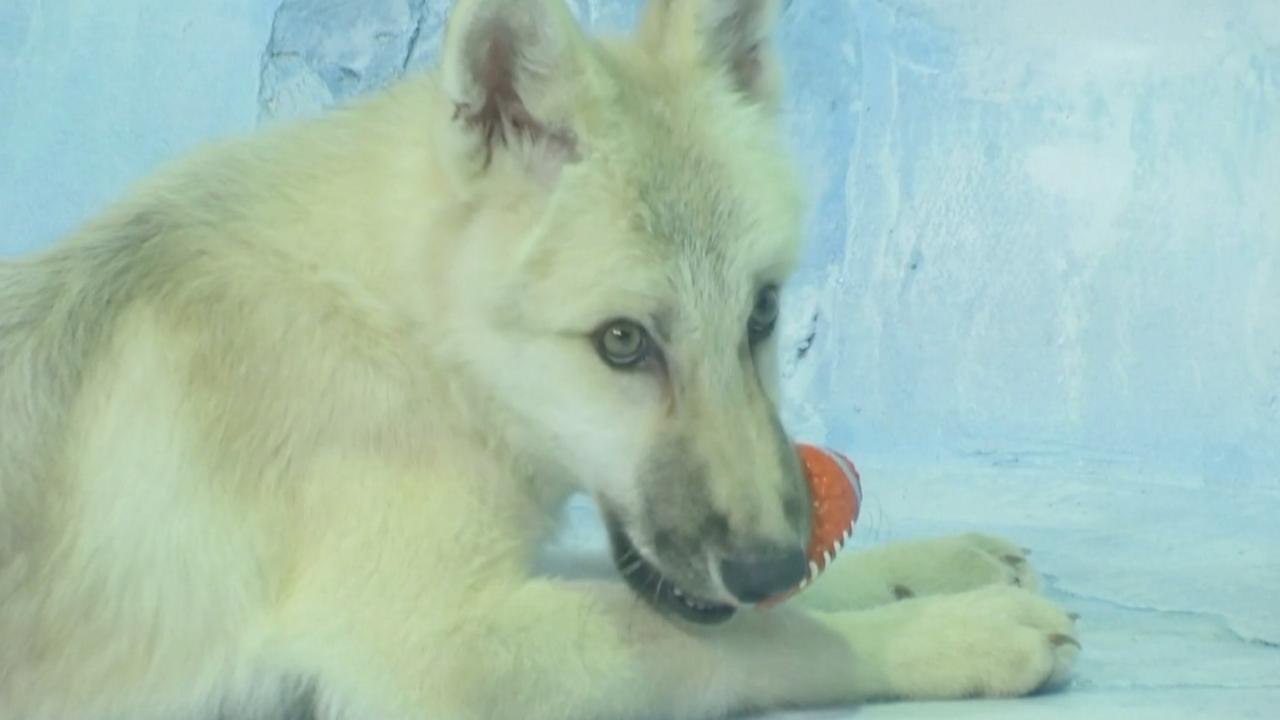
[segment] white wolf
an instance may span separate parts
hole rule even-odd
[[[142,186],[120,205],[44,255],[0,265],[0,712],[2,720],[153,719],[265,714],[296,692],[312,698],[317,716],[335,718],[701,718],[751,710],[889,699],[1025,694],[1063,678],[1077,650],[1071,618],[1035,593],[1036,578],[1018,547],[983,535],[927,541],[851,555],[797,600],[767,612],[741,607],[792,583],[802,574],[807,499],[794,452],[777,419],[773,332],[779,292],[799,249],[805,211],[779,138],[776,69],[770,34],[776,9],[770,0],[653,0],[634,38],[590,41],[558,0],[461,0],[451,17],[440,69],[330,115],[210,149]],[[595,496],[608,522],[623,583],[558,581],[529,570],[562,501],[577,489]]]

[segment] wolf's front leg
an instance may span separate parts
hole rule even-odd
[[[412,623],[395,624],[372,616],[358,634],[327,638],[318,680],[337,718],[542,718],[558,720],[612,718],[717,718],[731,712],[762,708],[832,704],[856,699],[854,650],[832,623],[785,607],[768,613],[744,612],[721,626],[692,626],[662,617],[621,583],[533,580],[513,590],[497,602],[480,601],[465,617],[440,628],[433,637],[417,636]]]
[[[835,561],[797,600],[805,606],[826,611],[836,611],[870,608],[908,598],[964,592],[991,585],[1017,586],[1034,592],[1040,589],[1040,580],[1027,558],[1028,551],[1002,538],[976,533],[893,543],[845,554]]]
[[[1019,695],[1063,677],[1076,651],[1069,618],[1040,597],[1015,588],[989,588],[969,593],[911,600],[859,613],[811,614],[787,606],[766,612],[744,611],[723,626],[690,626],[662,618],[620,584],[532,581],[432,638],[414,637],[407,625],[398,633],[367,632],[343,640],[355,645],[327,655],[333,662],[321,680],[349,709],[350,717],[415,718],[710,718],[747,710],[844,704],[883,698],[946,698],[976,695]],[[393,627],[372,619],[370,629]]]

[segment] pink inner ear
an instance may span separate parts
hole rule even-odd
[[[708,57],[714,62],[722,65],[734,83],[735,89],[754,101],[770,101],[773,94],[769,79],[769,34],[777,8],[768,0],[703,0],[708,21],[705,27]]]
[[[512,139],[522,140],[529,145],[542,145],[547,166],[531,168],[536,176],[555,175],[559,168],[552,166],[557,162],[561,165],[579,160],[576,134],[569,129],[550,126],[532,114],[520,92],[519,84],[523,75],[529,75],[529,68],[520,66],[522,59],[519,33],[502,18],[496,17],[483,22],[474,31],[466,46],[474,48],[466,62],[469,72],[481,90],[482,99],[478,106],[468,103],[455,104],[454,117],[479,134],[483,145],[484,167],[490,166],[495,146],[509,147]]]
[[[481,90],[482,100],[477,108],[466,102],[455,105],[454,118],[481,135],[485,155],[484,162],[485,168],[491,163],[494,145],[507,143],[506,127],[509,122],[518,130],[523,124],[519,122],[511,122],[513,117],[528,116],[515,87],[516,37],[514,30],[496,18],[471,31],[476,38],[467,40],[466,46],[475,48],[470,57],[465,58],[467,69]]]

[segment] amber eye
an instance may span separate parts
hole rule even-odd
[[[767,286],[758,293],[755,304],[748,321],[748,337],[751,343],[757,343],[767,338],[772,334],[779,312],[779,302],[778,291],[775,286]]]
[[[638,366],[650,356],[652,345],[648,333],[639,323],[626,319],[613,321],[605,325],[596,332],[594,340],[598,354],[605,363],[616,369],[629,369]]]

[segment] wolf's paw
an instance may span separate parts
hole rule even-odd
[[[900,592],[910,596],[955,593],[990,585],[1012,585],[1036,592],[1040,590],[1040,579],[1027,558],[1030,551],[998,537],[979,533],[966,534],[887,546],[889,571],[891,575],[896,571],[900,576],[896,584]]]
[[[801,597],[808,607],[828,611],[871,607],[908,598],[957,593],[992,585],[1021,587],[1033,592],[1040,590],[1040,579],[1027,559],[1028,551],[1012,543],[990,535],[970,533],[961,535],[896,543],[852,553],[840,558]]]
[[[866,612],[859,624],[871,638],[854,639],[855,646],[869,641],[872,659],[883,662],[885,687],[877,694],[888,697],[916,699],[1017,696],[1060,684],[1065,680],[1081,646],[1074,636],[1074,620],[1054,604],[1039,595],[1011,586],[993,586],[958,594],[908,600]]]

